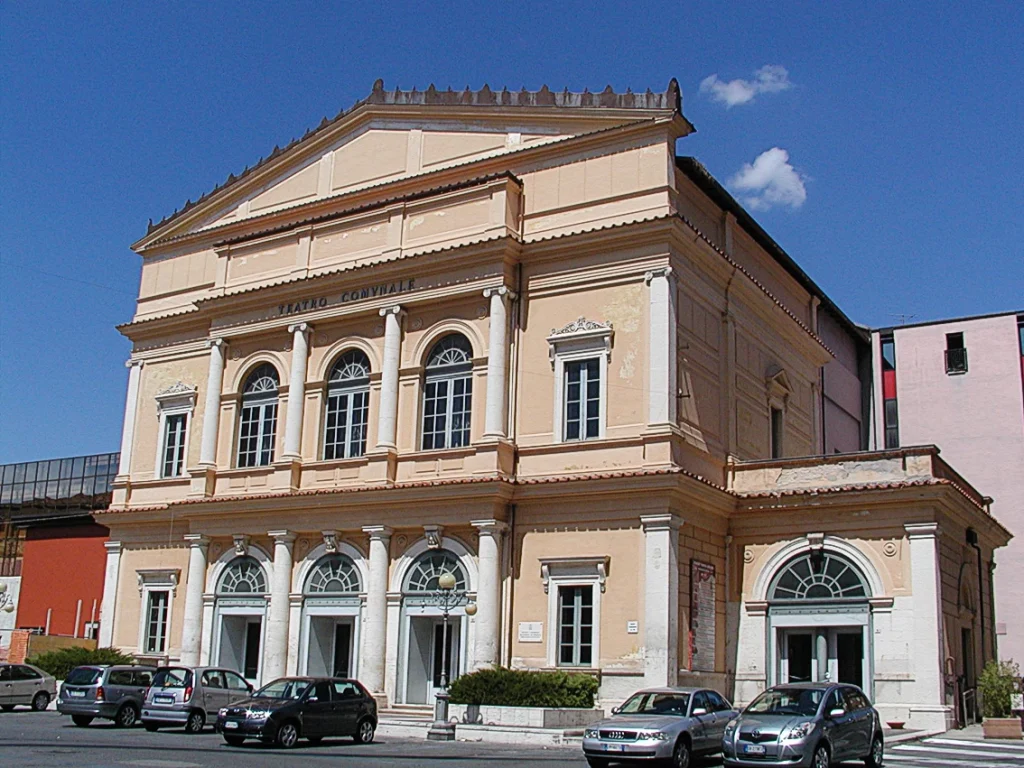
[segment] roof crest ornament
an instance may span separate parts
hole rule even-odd
[[[591,321],[582,316],[564,326],[560,329],[552,328],[550,335],[557,336],[587,332],[612,330],[613,327],[611,322],[603,323],[596,321]]]

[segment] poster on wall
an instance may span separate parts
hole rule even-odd
[[[693,671],[715,672],[715,630],[716,626],[715,613],[715,589],[716,581],[714,565],[691,559],[690,596],[690,619],[688,668]]]

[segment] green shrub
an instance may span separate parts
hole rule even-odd
[[[77,666],[103,664],[131,664],[134,660],[132,656],[125,654],[114,648],[100,648],[93,650],[81,647],[70,647],[33,656],[25,661],[36,666],[59,679],[65,679],[70,671]]]
[[[578,673],[527,671],[515,670],[499,667],[479,671],[459,677],[450,686],[451,702],[461,704],[562,708],[592,708],[599,681],[590,675]]]
[[[991,661],[986,665],[978,681],[978,688],[981,695],[981,704],[984,717],[991,718],[1005,718],[1011,716],[1011,695],[1017,692],[1020,679],[1020,669],[1018,664],[1011,660],[1001,662]]]

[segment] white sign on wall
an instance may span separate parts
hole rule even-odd
[[[627,634],[638,634],[638,621],[627,621]]]
[[[520,622],[518,628],[518,638],[519,642],[530,643],[538,643],[543,642],[543,622]]]

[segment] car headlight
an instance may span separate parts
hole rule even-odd
[[[269,716],[271,712],[264,710],[251,710],[248,714],[249,719],[256,720],[266,720]]]
[[[218,710],[218,717],[226,717],[228,710],[227,708],[222,708]]]
[[[784,734],[783,739],[786,740],[797,740],[802,739],[809,735],[814,729],[815,726],[813,722],[805,722],[792,727]]]
[[[599,738],[599,729],[592,729],[588,728],[584,730],[584,737],[590,739],[595,739]]]
[[[642,734],[641,738],[649,740],[667,741],[671,738],[669,734],[659,731],[654,732],[650,732]]]
[[[737,720],[732,720],[725,726],[725,730],[724,732],[726,736],[731,736],[735,730],[737,726],[738,722]]]

